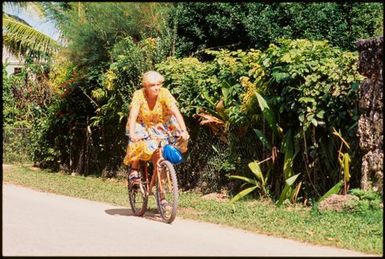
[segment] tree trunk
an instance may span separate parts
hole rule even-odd
[[[383,115],[382,111],[383,107],[383,80],[382,76],[383,60],[383,37],[372,39],[360,40],[356,43],[360,54],[358,66],[358,71],[367,78],[360,85],[359,109],[361,114],[358,124],[358,134],[360,138],[360,146],[363,157],[361,171],[362,175],[361,182],[361,188],[365,190],[373,189],[383,194]]]

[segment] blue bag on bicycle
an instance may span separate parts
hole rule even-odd
[[[182,162],[183,158],[181,153],[178,149],[171,145],[168,144],[163,147],[163,157],[167,160],[174,164],[178,164]]]

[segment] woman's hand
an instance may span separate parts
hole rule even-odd
[[[186,130],[182,130],[181,132],[181,136],[184,140],[188,140],[190,137],[187,131]]]

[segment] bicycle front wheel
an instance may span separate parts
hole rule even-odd
[[[160,163],[161,169],[160,167],[159,174],[160,174],[157,180],[156,189],[157,187],[156,195],[157,207],[162,219],[167,223],[172,223],[176,217],[176,213],[178,204],[178,187],[175,169],[170,162],[165,160]],[[160,182],[158,181],[160,177]]]
[[[132,210],[135,216],[143,216],[147,209],[148,200],[148,196],[146,188],[146,183],[142,180],[139,185],[137,185],[131,186],[128,182],[128,192],[129,200],[131,207]]]

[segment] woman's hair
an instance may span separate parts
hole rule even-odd
[[[156,71],[148,71],[144,73],[142,79],[142,83],[144,86],[145,82],[147,82],[151,80],[161,83],[165,82],[164,81],[164,77],[158,72]]]

